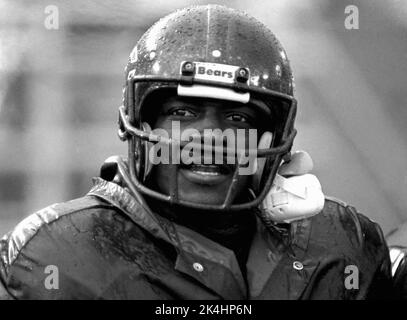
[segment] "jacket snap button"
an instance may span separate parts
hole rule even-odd
[[[301,270],[303,269],[303,265],[302,263],[298,261],[294,261],[293,264],[293,268],[297,270]]]
[[[203,266],[199,263],[195,262],[194,264],[193,262],[193,267],[195,271],[200,272],[202,272],[204,270]]]

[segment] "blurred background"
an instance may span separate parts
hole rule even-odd
[[[155,20],[175,9],[194,4],[206,4],[206,1],[164,0],[112,1],[0,0],[0,235],[4,234],[25,216],[47,205],[84,195],[91,187],[91,177],[98,175],[100,165],[109,155],[126,153],[126,145],[116,137],[117,107],[121,102],[124,68],[131,50],[139,38]],[[349,0],[270,0],[264,1],[237,0],[233,1],[210,1],[246,11],[269,26],[286,49],[296,77],[296,96],[299,102],[297,125],[298,133],[294,149],[306,149],[315,161],[315,172],[321,181],[325,193],[344,200],[378,223],[394,243],[407,242],[407,233],[394,232],[407,218],[407,53],[407,0]],[[345,7],[355,5],[359,10],[359,29],[347,30],[344,24],[346,18]],[[57,7],[59,15],[59,29],[48,30],[43,23],[49,14],[44,11],[49,4]]]

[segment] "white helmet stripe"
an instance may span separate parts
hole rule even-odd
[[[235,101],[243,103],[248,103],[250,99],[250,93],[241,93],[237,92],[232,89],[215,87],[203,85],[198,85],[186,86],[179,84],[177,88],[177,92],[179,96],[199,97],[206,98],[211,98]]]

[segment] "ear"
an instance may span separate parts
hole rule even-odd
[[[264,168],[266,162],[266,158],[256,158],[255,161],[255,173],[253,176],[253,183],[252,187],[255,192],[258,192]],[[258,149],[267,149],[271,147],[272,142],[273,138],[273,134],[267,131],[263,133],[263,134],[260,138],[258,145]]]

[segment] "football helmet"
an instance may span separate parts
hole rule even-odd
[[[123,104],[119,108],[119,137],[128,142],[128,152],[129,182],[134,190],[158,200],[203,210],[243,210],[259,206],[271,187],[278,169],[285,156],[289,155],[296,132],[294,125],[296,110],[296,100],[294,96],[294,82],[290,64],[285,51],[275,36],[265,25],[243,12],[218,5],[206,5],[185,8],[174,12],[156,22],[141,38],[131,52],[125,71],[126,80],[123,92]],[[185,141],[177,141],[152,133],[147,123],[152,111],[148,109],[146,101],[159,90],[173,90],[174,94],[215,98],[249,103],[253,107],[265,107],[270,115],[270,130],[269,143],[259,145],[255,151],[257,159],[257,171],[253,178],[256,182],[251,191],[252,197],[246,203],[236,203],[234,191],[236,182],[239,177],[238,164],[224,203],[217,205],[203,204],[179,199],[177,193],[177,179],[173,180],[170,194],[164,194],[150,188],[145,183],[150,167],[148,153],[151,144],[158,143],[178,144],[181,149],[185,145]],[[169,170],[177,170],[176,166],[170,166]]]

